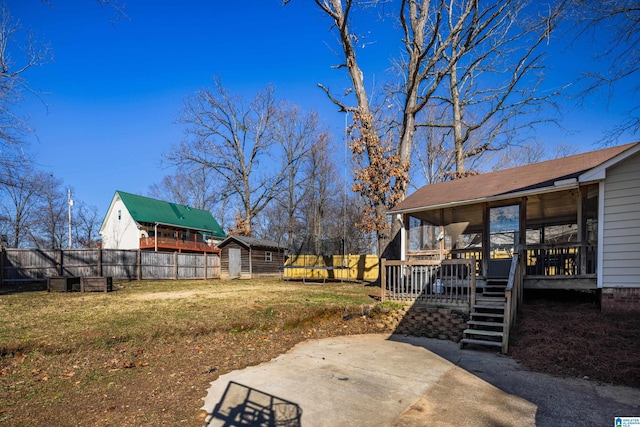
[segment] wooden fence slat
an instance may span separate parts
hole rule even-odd
[[[103,276],[121,280],[152,279],[175,279],[179,280],[190,279],[220,278],[220,256],[216,254],[151,252],[134,250],[95,249],[61,249],[51,250],[29,249],[8,249],[1,250],[0,275],[0,283],[10,283],[30,281],[43,281],[50,277],[64,276],[69,277],[88,277]]]

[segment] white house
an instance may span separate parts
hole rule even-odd
[[[102,237],[102,248],[107,249],[138,249],[160,251],[199,252],[219,252],[214,246],[226,237],[222,229],[210,212],[186,206],[132,194],[121,191],[116,191],[103,222],[99,232]]]

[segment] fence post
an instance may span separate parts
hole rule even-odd
[[[178,251],[174,252],[174,280],[178,280]]]
[[[103,276],[102,257],[103,253],[102,252],[102,248],[98,248],[97,257],[97,264],[98,276],[102,277]]]
[[[4,281],[4,268],[6,253],[4,246],[3,245],[0,249],[0,286],[2,286]]]
[[[136,259],[136,268],[137,280],[141,280],[142,278],[142,270],[141,261],[142,263],[141,256],[141,250],[139,249],[137,250]]]
[[[56,259],[57,267],[57,272],[58,276],[63,276],[63,250],[61,249],[57,249],[57,261]]]
[[[204,252],[203,255],[204,275],[203,273],[204,279],[205,280],[207,280],[207,252]]]

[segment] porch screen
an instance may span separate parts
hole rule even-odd
[[[490,255],[492,259],[509,258],[513,257],[515,246],[519,239],[518,231],[519,229],[519,205],[490,208]]]

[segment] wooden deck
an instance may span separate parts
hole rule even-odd
[[[184,252],[195,252],[218,253],[221,251],[213,245],[209,245],[208,243],[175,239],[173,238],[162,237],[157,239],[152,237],[140,238],[140,249],[145,250],[171,251]]]

